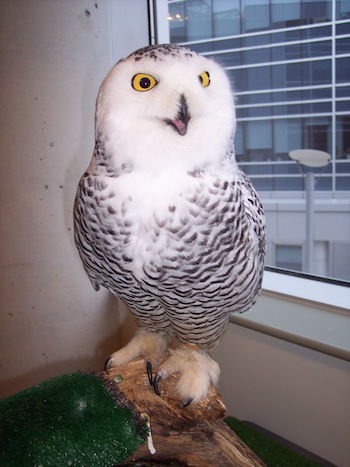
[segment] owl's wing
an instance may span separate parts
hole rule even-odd
[[[246,214],[249,219],[254,230],[256,234],[256,238],[259,243],[259,252],[262,258],[265,256],[266,243],[265,239],[266,229],[263,207],[259,198],[250,180],[243,171],[239,168],[241,179],[242,202],[245,208]]]

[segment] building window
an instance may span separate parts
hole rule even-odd
[[[276,267],[289,270],[298,271],[302,271],[302,246],[280,245],[276,245],[275,250],[275,255],[276,259],[275,262]]]

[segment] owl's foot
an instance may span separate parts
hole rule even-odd
[[[111,368],[122,366],[142,356],[146,362],[147,373],[150,380],[150,384],[153,384],[152,371],[152,366],[155,367],[163,357],[168,347],[170,338],[167,334],[161,333],[154,333],[141,329],[140,329],[126,346],[109,356],[105,363],[105,371],[108,373]]]
[[[174,350],[170,350],[170,356],[160,364],[153,382],[153,386],[156,393],[160,395],[159,385],[162,380],[177,372],[181,374],[176,386],[177,394],[183,402],[182,406],[185,407],[191,403],[196,403],[207,396],[211,382],[216,386],[219,378],[220,370],[219,365],[203,350],[195,350],[191,348],[179,348]]]

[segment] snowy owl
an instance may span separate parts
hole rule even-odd
[[[175,45],[155,45],[138,50],[116,64],[102,83],[97,99],[95,125],[95,148],[90,165],[80,181],[77,192],[74,211],[76,244],[87,275],[97,291],[102,285],[127,305],[135,316],[139,328],[132,340],[123,348],[112,354],[106,362],[106,371],[143,356],[150,383],[157,394],[161,394],[161,381],[174,373],[180,373],[176,389],[183,406],[196,403],[206,397],[211,383],[217,385],[220,368],[207,352],[218,344],[226,330],[230,313],[247,311],[255,301],[261,286],[265,252],[265,226],[262,206],[251,183],[237,165],[234,154],[235,110],[230,83],[224,71],[218,64],[199,55],[188,48]]]

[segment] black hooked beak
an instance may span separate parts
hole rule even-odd
[[[182,136],[186,135],[187,131],[187,125],[190,119],[187,102],[185,96],[182,94],[180,97],[178,114],[176,115],[175,119],[165,119],[166,123],[170,125]]]

